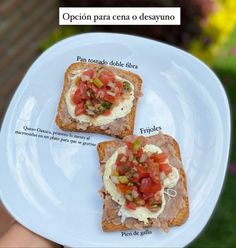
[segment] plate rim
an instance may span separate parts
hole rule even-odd
[[[3,128],[5,128],[4,124],[9,119],[11,115],[10,110],[14,108],[15,102],[18,98],[17,97],[23,89],[23,88],[28,86],[27,81],[27,77],[32,73],[32,69],[39,63],[44,60],[44,56],[48,56],[48,53],[52,52],[68,41],[72,42],[78,38],[85,36],[105,36],[110,36],[109,38],[116,36],[122,36],[127,38],[144,40],[146,42],[152,42],[165,47],[166,46],[172,49],[176,49],[185,56],[189,57],[195,62],[200,64],[209,73],[214,80],[218,87],[221,92],[221,96],[223,99],[227,111],[226,115],[227,115],[229,121],[227,123],[229,139],[228,139],[226,151],[225,162],[224,170],[222,174],[220,185],[217,192],[217,197],[214,204],[211,213],[202,228],[191,239],[184,243],[187,245],[191,243],[201,234],[214,213],[216,206],[220,198],[220,196],[224,188],[225,179],[228,166],[230,150],[230,146],[232,142],[232,125],[231,110],[229,102],[226,91],[217,75],[213,71],[211,68],[202,61],[193,55],[182,49],[160,41],[152,39],[134,35],[130,35],[126,34],[109,32],[91,32],[87,33],[84,33],[71,36],[59,41],[51,46],[38,56],[34,60],[28,68],[16,89],[9,102],[8,106],[3,115],[1,123],[0,134],[0,148],[2,145],[4,137]],[[0,201],[5,207],[8,212],[13,216],[15,220],[34,232],[47,239],[57,242],[58,238],[57,239],[58,234],[52,233],[45,235],[41,230],[38,225],[31,226],[27,223],[21,218],[15,215],[14,211],[8,204],[6,199],[4,199],[4,194],[0,186]],[[73,243],[69,244],[69,242],[66,244],[62,242],[61,244],[67,246],[73,246]],[[1,148],[0,153],[2,153],[2,149]]]

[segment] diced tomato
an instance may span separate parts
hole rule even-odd
[[[99,76],[99,79],[105,84],[106,84],[110,81],[114,82],[115,80],[115,75],[110,71],[105,70],[101,71],[101,72]]]
[[[103,99],[106,101],[111,102],[109,103],[114,103],[115,101],[115,97],[108,94],[105,94]]]
[[[123,88],[123,83],[120,81],[116,81],[116,86],[119,90],[120,92]]]
[[[124,165],[126,165],[127,157],[125,154],[121,153],[122,154],[119,154],[117,159],[116,164],[118,167]]]
[[[91,88],[94,93],[98,93],[99,89],[93,84],[92,83]]]
[[[117,159],[116,164],[118,167],[124,165],[124,163],[119,160],[118,161]]]
[[[160,163],[166,161],[164,160],[168,159],[168,154],[163,152],[162,153],[158,153],[157,156]]]
[[[157,192],[154,194],[154,198],[157,202],[159,205],[162,201],[162,195],[160,190],[159,192]]]
[[[137,186],[133,186],[135,185],[131,186],[128,186],[128,189],[132,191],[133,190],[137,191],[138,193],[138,189]]]
[[[136,204],[139,206],[144,206],[145,204],[145,200],[141,198],[139,198],[136,200]]]
[[[156,154],[152,154],[149,159],[153,161],[154,162],[159,162],[159,160],[157,154],[155,153]]]
[[[129,166],[127,164],[121,163],[121,165],[118,165],[117,163],[117,169],[119,173],[119,174],[124,175],[128,170],[129,172]]]
[[[78,87],[79,93],[80,93],[81,99],[86,99],[87,98],[86,94],[85,94],[87,89],[87,85],[83,82],[81,82]]]
[[[133,143],[132,142],[128,142],[127,140],[126,144],[129,150],[133,150]]]
[[[110,109],[109,109],[104,112],[103,113],[104,116],[109,116],[111,114],[112,110]]]
[[[156,193],[156,192],[161,190],[162,188],[162,187],[160,180],[157,184],[156,181],[154,184],[153,182],[150,188],[150,193]]]
[[[130,151],[135,152],[135,156],[138,158],[140,158],[142,156],[143,152],[143,150],[141,146],[141,142],[138,146],[139,146],[138,149],[135,150],[135,142],[125,141],[127,142],[125,142],[129,150],[132,150]]]
[[[92,78],[94,74],[94,70],[90,69],[91,70],[87,70],[83,72],[83,75],[85,75],[89,77],[90,78]]]
[[[147,201],[149,199],[154,196],[154,193],[143,193],[142,196],[143,200]]]
[[[85,112],[84,105],[84,103],[80,103],[76,105],[75,111],[75,115],[77,116]]]
[[[144,178],[141,180],[141,184],[139,188],[139,191],[143,193],[155,193],[160,190],[161,190],[162,186],[159,180],[159,182],[154,182],[150,179],[152,178]]]
[[[78,104],[82,101],[80,90],[81,89],[77,89],[72,97],[72,99],[73,103],[77,105]]]
[[[123,163],[127,162],[127,156],[125,154],[121,153],[118,155],[118,161],[122,162]]]
[[[152,184],[152,182],[151,178],[144,178],[141,180],[141,184],[139,188],[139,191],[143,193],[150,193],[150,188]]]
[[[136,153],[136,157],[139,159],[142,155],[143,153],[143,149],[141,148],[139,149],[138,149]]]
[[[168,154],[163,152],[157,154],[153,154],[150,156],[150,160],[151,158],[154,162],[158,162],[161,163],[165,161],[167,158],[168,160]]]
[[[126,201],[126,206],[125,204],[126,208],[133,210],[137,209],[136,208],[136,204],[132,202],[128,201]]]
[[[166,175],[167,175],[172,172],[172,168],[166,163],[160,163],[159,168],[160,172],[164,172],[165,174]]]
[[[135,149],[135,142],[127,141],[128,152],[119,154],[116,163],[116,170],[120,176],[123,175],[128,178],[127,184],[123,183],[117,184],[117,188],[121,193],[125,195],[126,199],[126,208],[134,210],[139,206],[143,206],[148,208],[152,211],[157,211],[162,200],[162,196],[161,191],[163,187],[160,177],[160,171],[163,173],[170,173],[171,167],[167,164],[158,162],[163,159],[166,159],[162,153],[159,160],[157,153],[152,155],[148,158],[148,154],[144,154],[141,144]],[[131,193],[133,198],[128,198],[128,193]],[[135,201],[131,200],[135,198]],[[143,162],[138,162],[141,160]]]
[[[138,183],[140,179],[139,173],[135,173],[130,179],[130,181],[134,183]]]
[[[97,92],[97,97],[103,99],[105,94],[104,90],[99,89]]]
[[[121,184],[121,183],[117,185],[119,191],[124,194],[125,193],[129,190],[129,187],[125,184]]]
[[[80,83],[77,89],[72,97],[72,100],[74,104],[82,103],[81,102],[82,100],[87,98],[86,93],[85,95],[87,88],[87,87],[85,83],[84,82],[80,82]]]
[[[140,164],[136,166],[137,170],[138,170],[139,176],[140,179],[146,177],[150,176],[149,175],[149,172],[148,172],[146,167],[144,165]]]
[[[115,89],[113,90],[116,98],[120,97],[121,93],[119,89],[120,88],[115,87]]]
[[[120,175],[124,175],[125,173],[123,166],[123,164],[118,161],[116,162],[117,168],[117,170]]]
[[[158,183],[160,180],[159,165],[160,164],[155,162],[149,161],[150,175],[150,176],[154,182]]]

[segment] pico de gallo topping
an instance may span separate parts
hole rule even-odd
[[[159,153],[148,153],[143,150],[143,146],[142,142],[138,138],[133,142],[126,142],[127,148],[125,153],[119,153],[111,175],[110,177],[111,181],[115,184],[118,190],[123,196],[125,199],[125,207],[130,210],[134,210],[138,207],[144,207],[148,208],[151,212],[157,212],[161,208],[162,200],[162,191],[164,184],[164,180],[172,171],[172,169],[168,162],[168,154],[163,152]]]
[[[101,68],[100,70],[90,69],[85,71],[79,76],[75,79],[76,87],[77,87],[72,96],[72,101],[75,105],[75,115],[78,116],[84,114],[94,117],[101,115],[110,115],[112,108],[116,105],[118,105],[121,100],[131,91],[131,87],[129,82],[124,80],[118,80],[115,75],[112,71],[106,70]]]

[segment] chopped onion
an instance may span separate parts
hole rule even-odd
[[[167,177],[166,176],[164,172],[160,172],[160,177],[161,181],[165,181],[163,180]]]
[[[128,158],[129,162],[132,162],[134,158],[134,156],[132,152],[133,151],[128,151],[128,156],[129,160]]]
[[[125,154],[120,160],[120,162],[126,162],[127,158],[126,159]]]
[[[136,165],[140,163],[135,159],[133,159],[132,163],[133,161],[133,165],[134,163]],[[134,169],[136,169],[135,166]]]
[[[107,91],[107,94],[113,96],[115,96],[115,93],[110,91]]]
[[[127,154],[127,150],[125,146],[124,146],[120,148],[120,153],[122,153],[126,155]]]
[[[154,198],[157,202],[159,205],[162,201],[162,199],[161,192],[159,191],[154,194]]]
[[[109,81],[107,85],[108,86],[112,88],[115,88],[115,86],[113,82]]]
[[[89,110],[94,111],[95,109],[95,107],[90,105],[88,107]]]
[[[119,184],[119,181],[117,176],[111,176],[110,178],[113,183],[115,184]]]
[[[85,111],[90,115],[94,115],[96,114],[92,111],[88,109]]]
[[[97,92],[97,97],[99,98],[103,98],[104,96],[104,91],[100,90]]]
[[[126,193],[125,196],[125,198],[129,201],[133,201],[133,198],[130,194]]]
[[[145,204],[145,201],[143,199],[139,199],[136,201],[137,205],[142,206],[146,205]]]
[[[139,194],[136,190],[132,190],[132,194],[133,198],[136,198],[140,195]]]
[[[145,153],[143,153],[140,158],[139,161],[142,163],[146,161],[148,157],[149,156]]]
[[[81,78],[82,81],[87,81],[91,78],[90,77],[86,75],[82,75]]]

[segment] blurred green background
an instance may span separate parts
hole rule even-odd
[[[236,120],[236,19],[236,0],[181,0],[125,0],[115,1],[105,0],[101,1],[97,0],[92,1],[84,0],[52,0],[48,1],[30,0],[1,0],[0,5],[0,15],[2,22],[0,25],[0,33],[1,37],[0,44],[0,66],[1,72],[0,93],[1,97],[0,102],[0,117],[2,116],[8,104],[10,98],[25,72],[25,71],[35,58],[43,51],[58,41],[75,34],[99,31],[127,33],[147,37],[168,43],[188,51],[201,59],[213,69],[220,79],[228,95],[231,107],[232,123],[232,130],[235,130]],[[99,6],[126,6],[137,7],[141,6],[150,7],[159,7],[164,6],[166,7],[181,6],[181,26],[58,26],[58,6],[78,7]],[[208,224],[198,238],[189,245],[189,247],[236,247],[236,237],[235,233],[236,227],[235,200],[236,202],[236,134],[232,132],[231,154],[230,156],[228,170],[223,190],[217,206]],[[18,28],[12,29],[10,25]]]

